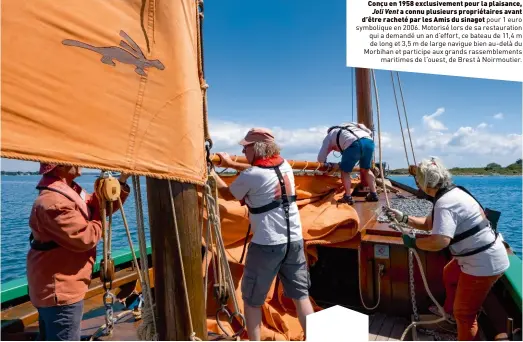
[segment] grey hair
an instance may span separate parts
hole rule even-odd
[[[432,156],[430,160],[425,159],[418,165],[416,173],[416,178],[419,184],[425,188],[429,187],[435,189],[447,187],[452,184],[452,175],[445,167],[440,160]]]
[[[274,142],[255,142],[253,148],[254,146],[254,154],[256,159],[260,159],[269,158],[280,154],[280,147]]]

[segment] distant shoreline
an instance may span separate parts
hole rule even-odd
[[[501,176],[506,177],[521,177],[523,174],[521,173],[499,173],[463,172],[458,172],[451,170],[449,170],[453,176],[466,176],[489,177],[497,177]],[[37,176],[40,174],[37,172],[13,171],[1,171],[1,176]],[[393,176],[404,177],[410,176],[407,171],[399,170],[390,170],[388,173],[389,176]],[[83,173],[82,176],[98,176],[100,173]],[[221,175],[227,175],[226,173]]]
[[[522,175],[520,174],[460,174],[452,173],[451,171],[452,176],[465,176],[484,177],[522,177]],[[395,174],[391,172],[387,175],[389,176],[400,177],[408,177],[411,175],[407,174]]]
[[[522,167],[522,160],[518,159],[516,162],[504,167],[496,163],[491,163],[484,167],[456,167],[449,169],[450,173],[455,176],[523,176]],[[399,176],[404,175],[409,175],[408,169],[404,168],[399,169],[389,170],[388,175],[395,175]]]
[[[483,167],[456,167],[449,169],[450,173],[455,176],[479,176],[483,177],[490,176],[523,176],[522,167],[522,159],[518,159],[517,161],[505,167],[502,166],[496,163],[491,163],[482,168]],[[38,171],[1,171],[1,176],[16,176],[39,175]],[[407,168],[389,170],[387,175],[402,176],[408,176],[409,172]],[[90,175],[97,176],[101,173],[91,171],[83,173],[83,175]],[[386,162],[382,167],[386,168]],[[221,174],[225,176],[225,173]]]
[[[29,176],[34,175],[36,176],[41,175],[38,172],[34,171],[35,172],[27,171],[1,171],[1,175],[4,176]],[[82,173],[82,175],[90,175],[97,176],[101,173],[97,172],[89,172],[87,173]]]

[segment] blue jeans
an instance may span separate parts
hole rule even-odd
[[[79,341],[81,336],[81,323],[83,315],[83,311],[84,301],[82,301],[69,305],[38,308],[39,318],[39,335],[38,340],[57,341],[55,340],[72,341]]]

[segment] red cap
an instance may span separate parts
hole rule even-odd
[[[256,142],[274,142],[274,137],[270,131],[266,129],[262,128],[252,128],[246,135],[245,137],[239,144],[244,146],[252,144]]]
[[[59,165],[54,164],[42,163],[40,163],[40,168],[39,173],[43,175],[48,173],[52,171],[52,170],[58,166]]]

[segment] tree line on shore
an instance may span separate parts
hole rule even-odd
[[[455,167],[448,170],[454,175],[522,175],[522,159],[518,159],[517,161],[505,167],[504,167],[497,163],[490,163],[484,167],[471,168],[469,167]],[[408,175],[408,169],[404,168],[399,169],[389,170],[387,174],[394,175]]]
[[[490,163],[484,167],[472,168],[460,168],[456,167],[448,170],[454,175],[522,175],[522,159],[518,159],[517,161],[505,167],[502,166],[496,163]],[[13,176],[26,175],[38,175],[38,171],[1,171],[1,175]],[[393,175],[408,175],[408,169],[404,168],[387,170],[386,174]],[[99,172],[87,172],[83,175],[99,175]],[[227,175],[237,173],[234,171],[227,170],[223,173]],[[387,169],[386,163],[384,163],[384,169]]]

